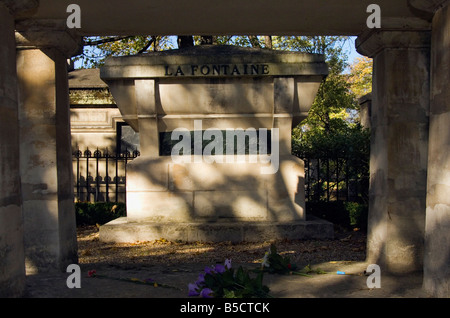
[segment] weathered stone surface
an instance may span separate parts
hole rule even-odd
[[[316,1],[308,1],[300,3],[296,0],[285,0],[281,1],[265,0],[258,5],[252,2],[232,1],[217,2],[213,6],[205,5],[205,1],[192,1],[174,0],[170,2],[163,0],[153,0],[151,4],[144,0],[134,0],[133,5],[123,1],[99,0],[95,2],[85,0],[77,0],[82,9],[82,26],[81,31],[83,35],[108,35],[151,34],[169,35],[178,34],[186,35],[190,34],[227,35],[241,34],[256,35],[266,34],[287,35],[299,34],[306,35],[356,35],[367,28],[366,21],[368,16],[367,7],[372,2],[356,0],[340,0],[324,3]],[[408,1],[379,0],[375,2],[382,8],[383,28],[415,28],[419,26],[429,25],[429,21],[419,18],[416,11],[412,11]],[[66,9],[69,2],[42,0],[39,10],[32,16],[37,19],[52,19],[65,20],[67,16]],[[103,9],[107,7],[107,14],[100,14]]]
[[[278,173],[265,175],[261,174],[261,169],[269,164],[252,163],[248,162],[240,163],[190,163],[184,164],[174,163],[170,157],[145,157],[141,156],[129,163],[127,169],[127,214],[129,218],[135,219],[182,220],[187,217],[186,221],[200,220],[213,221],[221,219],[277,221],[304,220],[304,170],[302,160],[292,156],[282,156]],[[139,203],[139,200],[147,201]]]
[[[64,269],[68,264],[77,262],[77,250],[73,187],[73,179],[70,134],[67,70],[66,58],[57,50],[49,51],[45,53],[38,49],[20,49],[17,53],[17,71],[19,79],[19,97],[20,149],[21,178],[23,194],[24,242],[27,261],[27,271],[47,271],[53,269]]]
[[[125,218],[119,218],[100,227],[100,236],[102,241],[108,242],[127,243],[141,241],[151,241],[163,238],[167,240],[190,242],[259,242],[271,239],[330,239],[334,235],[333,224],[329,222],[321,220],[307,220],[287,223],[279,222],[213,222],[209,223],[199,222],[185,222],[181,223],[167,222],[131,222]]]
[[[110,58],[101,70],[101,77],[109,86],[125,121],[139,131],[141,157],[128,164],[127,187],[127,218],[135,224],[146,221],[158,222],[205,223],[195,235],[198,240],[233,236],[243,239],[243,229],[236,227],[239,222],[261,222],[266,225],[270,222],[295,222],[305,220],[304,171],[303,161],[291,155],[291,130],[295,123],[306,117],[320,83],[328,71],[322,56],[310,54],[220,46],[200,46],[194,48],[152,53],[122,58]],[[233,143],[235,131],[240,129],[246,134],[262,141],[255,132],[271,131],[267,147],[272,150],[268,155],[236,153],[229,145]],[[161,155],[160,150],[160,133],[172,133],[176,131],[194,132],[188,144],[189,152],[192,140],[194,147],[191,154],[178,158]],[[227,144],[213,156],[205,156],[198,146],[204,138],[203,132],[209,129],[226,131],[221,136]],[[215,223],[225,221],[232,224],[227,235],[219,233],[216,228],[209,228]],[[244,149],[243,145],[237,145],[237,149]]]
[[[260,50],[227,46],[202,46],[195,48],[157,52],[137,56],[109,59],[101,69],[101,78],[107,82],[124,118],[135,130],[139,132],[138,118],[157,115],[159,130],[165,127],[166,132],[182,126],[189,129],[194,119],[204,119],[203,128],[225,128],[272,127],[273,113],[287,113],[282,109],[289,109],[289,113],[296,124],[305,118],[322,79],[328,72],[322,56],[302,53]],[[153,107],[138,108],[140,95],[134,82],[134,78],[139,78],[138,83],[156,78]],[[282,78],[273,79],[277,76],[291,76],[291,85],[281,84]],[[209,71],[206,75],[201,71],[203,66],[208,67]],[[232,73],[235,66],[243,73]],[[149,103],[151,99],[142,99],[144,103]],[[251,70],[258,65],[258,72]],[[220,120],[214,120],[215,116],[220,116]],[[180,67],[180,73],[175,72]],[[262,65],[267,66],[263,71]],[[282,101],[279,96],[284,96]]]
[[[423,264],[423,237],[425,225],[425,212],[428,147],[429,92],[430,85],[429,78],[430,71],[429,64],[430,32],[375,31],[368,35],[359,38],[357,47],[360,52],[374,58],[374,72],[371,113],[371,152],[370,165],[371,172],[369,209],[368,258],[369,262],[379,264],[385,270],[396,273],[405,273],[422,270]]]
[[[432,19],[435,12],[439,9],[447,5],[448,5],[448,0],[408,0],[408,3],[416,14],[417,10],[418,12],[422,13],[423,16],[431,20]]]
[[[69,85],[70,117],[72,144],[72,149],[75,153],[78,149],[84,152],[87,148],[93,151],[98,148],[102,152],[108,149],[109,153],[115,153],[117,142],[116,138],[118,133],[117,129],[118,123],[123,122],[122,116],[115,103],[114,99],[109,91],[107,84],[102,81],[99,76],[99,69],[79,69],[68,72]]]
[[[18,19],[15,26],[16,32],[16,44],[18,48],[38,48],[44,50],[57,50],[67,58],[80,54],[82,51],[82,38],[78,33],[76,29],[68,29],[66,19],[59,20],[53,19]]]
[[[424,288],[433,295],[437,297],[450,297],[450,292],[450,208],[450,132],[448,128],[450,121],[450,92],[448,85],[450,78],[448,70],[450,63],[450,37],[448,32],[450,15],[450,7],[448,6],[437,11],[433,21],[431,64],[431,96],[428,164],[428,177],[426,211],[424,275]]]
[[[5,4],[0,1],[0,40],[1,44],[0,49],[0,139],[0,249],[0,297],[15,297],[22,296],[25,290],[25,273],[23,239],[22,199],[20,182],[19,147],[18,103],[17,96],[16,54],[14,38],[14,20]]]
[[[147,220],[157,222],[185,222],[192,219],[193,213],[193,192],[184,191],[182,192],[148,192],[144,191],[132,192],[127,191],[127,216],[130,221],[143,221]]]
[[[1,0],[0,2],[2,2],[16,18],[20,17],[22,15],[30,14],[34,13],[37,9],[39,5],[39,0]]]

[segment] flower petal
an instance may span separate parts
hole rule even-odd
[[[202,285],[205,281],[205,274],[201,273],[200,273],[196,282],[194,283],[198,286]]]
[[[210,267],[205,267],[204,272],[207,274],[213,274],[214,272],[212,268]]]
[[[188,296],[199,296],[198,287],[196,284],[190,283],[189,285],[188,283],[189,293],[188,291]]]
[[[209,288],[204,288],[201,292],[201,294],[200,292],[201,297],[206,298],[212,298],[213,296],[213,291]]]
[[[225,268],[224,265],[218,264],[217,263],[214,270],[216,271],[214,272],[221,273],[225,272]]]

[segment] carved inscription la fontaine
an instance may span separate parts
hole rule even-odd
[[[269,75],[269,64],[205,64],[203,65],[165,65],[165,76],[232,76],[255,75]]]

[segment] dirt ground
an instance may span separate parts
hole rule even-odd
[[[68,288],[66,281],[71,273],[43,273],[27,276],[27,298],[188,298],[188,284],[196,281],[200,272],[207,266],[223,263],[225,259],[231,259],[233,267],[257,268],[261,266],[262,259],[271,244],[275,245],[279,254],[290,257],[292,263],[301,268],[308,265],[314,270],[323,270],[326,274],[311,274],[311,276],[265,274],[263,283],[270,288],[270,295],[274,298],[339,298],[343,297],[360,298],[374,297],[379,298],[428,298],[422,289],[422,278],[421,273],[402,277],[385,275],[381,275],[381,288],[368,288],[364,271],[368,266],[365,262],[366,244],[366,236],[362,231],[344,232],[336,232],[334,240],[314,240],[232,244],[228,242],[218,243],[192,243],[170,242],[163,239],[150,242],[140,242],[132,244],[117,244],[100,242],[98,234],[98,228],[94,226],[78,228],[79,264],[81,268],[81,288]],[[96,277],[89,277],[88,272],[95,270]],[[338,275],[336,271],[343,271],[346,275]]]
[[[148,242],[141,242],[129,244],[105,243],[99,241],[98,229],[94,226],[78,228],[79,264],[106,264],[119,266],[125,264],[137,266],[159,265],[172,266],[183,264],[196,264],[200,263],[209,264],[221,263],[226,259],[230,259],[235,263],[259,264],[273,242],[280,254],[289,256],[293,263],[304,266],[309,264],[340,260],[349,261],[365,261],[366,235],[360,231],[336,233],[335,240],[278,241],[278,242],[269,241],[258,243],[246,243],[234,244],[230,242],[212,243],[185,243],[168,241],[164,239]]]

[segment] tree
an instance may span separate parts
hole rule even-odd
[[[373,60],[367,57],[363,56],[361,57],[357,57],[354,62],[350,67],[350,74],[349,78],[350,88],[355,95],[359,98],[371,92],[372,88],[372,78]]]
[[[83,53],[75,57],[73,62],[80,61],[83,68],[97,68],[103,65],[107,57],[112,56],[120,56],[138,54],[145,52],[152,49],[155,51],[166,50],[174,47],[173,38],[166,36],[118,36],[106,37],[102,36],[100,37],[85,37],[83,40]]]
[[[293,154],[304,159],[314,159],[317,164],[315,168],[316,176],[312,183],[308,181],[312,189],[314,200],[329,200],[331,191],[335,191],[339,195],[339,189],[346,188],[348,199],[350,185],[357,189],[358,199],[363,202],[367,201],[369,170],[369,156],[370,134],[367,129],[363,128],[359,122],[357,96],[351,88],[358,84],[357,79],[353,83],[349,80],[351,76],[344,72],[347,67],[347,59],[339,38],[335,44],[332,38],[326,38],[310,39],[304,38],[299,42],[289,38],[290,45],[296,46],[300,45],[312,53],[319,52],[325,54],[329,70],[329,75],[322,83],[307,117],[300,125],[293,129],[292,140]]]
[[[322,82],[307,118],[294,130],[294,137],[298,140],[309,135],[332,135],[346,129],[353,121],[352,113],[358,110],[358,106],[355,96],[350,89],[350,85],[344,72],[347,65],[347,59],[341,43],[344,39],[337,37],[327,37],[309,38],[305,37],[299,42],[293,41],[294,39],[287,39],[290,45],[303,47],[307,52],[325,54],[329,70],[329,74],[326,79]],[[281,42],[283,46],[286,46],[286,42]]]

